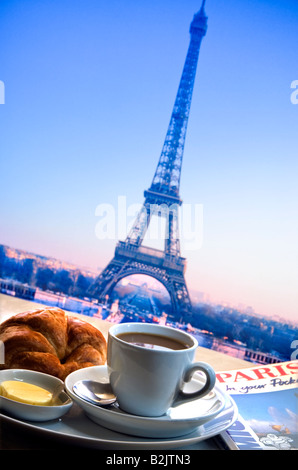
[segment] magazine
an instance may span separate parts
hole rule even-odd
[[[217,381],[221,386],[234,400],[238,408],[239,414],[235,423],[226,431],[219,436],[227,448],[237,450],[298,450],[298,360],[286,362],[266,365],[258,365],[248,368],[217,373]]]

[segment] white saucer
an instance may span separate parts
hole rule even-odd
[[[190,433],[200,426],[217,417],[224,409],[227,402],[231,403],[226,394],[217,385],[206,397],[194,400],[174,406],[169,410],[167,414],[160,417],[143,417],[130,414],[123,411],[116,405],[106,408],[91,404],[77,396],[73,391],[73,385],[79,380],[87,379],[108,382],[108,374],[106,366],[95,366],[76,371],[70,374],[65,381],[65,387],[68,393],[72,398],[85,412],[88,417],[94,422],[111,430],[121,433],[150,438],[171,438],[185,435]],[[188,385],[188,392],[198,389],[201,382],[199,375],[198,378],[192,380]]]

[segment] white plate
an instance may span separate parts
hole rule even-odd
[[[78,405],[82,407],[88,417],[96,423],[111,430],[137,436],[153,438],[169,438],[181,436],[191,433],[199,426],[215,418],[224,408],[227,398],[226,394],[216,386],[206,397],[185,402],[176,405],[169,409],[168,413],[159,417],[145,417],[133,415],[122,411],[116,404],[109,407],[102,407],[94,405],[77,396],[73,391],[74,384],[78,381],[87,379],[100,381],[105,383],[109,381],[107,369],[107,366],[96,366],[78,370],[70,374],[65,381],[65,387],[67,392]],[[198,379],[193,379],[188,385],[188,392],[199,389],[202,381],[198,376]]]
[[[96,424],[89,419],[78,405],[74,403],[70,411],[61,418],[53,421],[34,423],[20,420],[11,417],[4,414],[0,415],[0,424],[2,420],[17,426],[24,431],[36,431],[41,436],[48,438],[54,438],[60,441],[77,446],[81,446],[95,449],[118,450],[154,450],[179,449],[196,445],[196,448],[200,448],[200,443],[217,435],[229,428],[236,421],[238,413],[237,407],[233,399],[229,398],[227,401],[223,410],[216,418],[199,427],[193,432],[184,437],[169,439],[152,439],[136,437],[115,432],[107,429]]]

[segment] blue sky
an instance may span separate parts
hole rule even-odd
[[[234,396],[236,402],[241,415],[252,428],[255,432],[264,433],[273,433],[271,425],[280,425],[284,428],[288,427],[292,433],[297,433],[297,399],[294,389],[289,389],[276,394],[276,391],[267,393],[250,393],[243,395]],[[252,408],[253,410],[253,418],[252,415]]]
[[[100,0],[2,0],[0,4],[0,79],[5,85],[5,104],[0,106],[1,139],[0,144],[1,172],[0,243],[59,258],[93,268],[102,267],[112,258],[116,240],[99,240],[95,234],[97,205],[105,203],[117,207],[118,196],[126,196],[128,205],[143,203],[143,190],[150,186],[166,132],[189,42],[189,25],[201,2],[192,0],[112,0],[108,2]],[[203,243],[199,249],[182,251],[188,262],[186,280],[191,291],[199,291],[212,301],[252,307],[260,315],[278,315],[291,319],[297,318],[297,237],[298,233],[297,146],[298,105],[291,103],[291,82],[297,79],[298,4],[297,0],[207,0],[208,32],[202,43],[185,147],[180,193],[185,204],[203,204]]]

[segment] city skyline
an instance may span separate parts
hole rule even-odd
[[[1,79],[5,85],[5,104],[0,106],[1,142],[1,198],[5,201],[0,210],[1,224],[0,243],[93,268],[104,267],[113,254],[117,239],[99,240],[96,236],[96,208],[101,204],[110,204],[117,212],[118,196],[125,196],[128,205],[143,204],[143,189],[149,186],[159,157],[180,77],[189,40],[189,24],[202,3],[194,0],[144,4],[112,0],[108,5],[100,1],[31,2],[25,6],[18,0],[1,2]],[[251,306],[256,313],[266,316],[278,315],[293,320],[297,318],[297,211],[296,159],[298,107],[291,102],[291,84],[297,77],[294,43],[297,38],[298,4],[293,1],[214,2],[207,0],[208,32],[202,44],[185,148],[181,185],[181,198],[192,207],[199,204],[203,209],[202,244],[197,250],[186,249],[182,239],[182,255],[187,258],[186,282],[190,290],[202,292],[214,302]]]
[[[95,270],[87,266],[76,265],[70,262],[64,260],[53,258],[47,258],[42,255],[35,253],[24,252],[24,257],[22,258],[12,255],[12,259],[15,258],[19,260],[33,259],[36,263],[36,258],[43,258],[42,263],[38,262],[35,264],[35,268],[48,268],[52,271],[57,272],[66,271],[72,274],[78,274],[95,279],[100,270]],[[192,303],[194,307],[205,305],[211,306],[215,308],[226,308],[234,310],[240,314],[244,314],[252,318],[255,317],[262,318],[261,314],[257,312],[250,306],[241,303],[237,305],[227,301],[223,302],[217,302],[211,299],[203,292],[190,290],[190,295]],[[153,292],[157,293],[163,297],[166,303],[171,304],[170,295],[166,288],[156,279],[147,275],[141,274],[134,274],[124,278],[118,283],[116,287],[121,289],[125,285],[143,286],[148,292]],[[279,315],[270,315],[262,317],[266,320],[275,321],[282,324],[297,325],[298,321],[296,317],[293,319],[286,318]],[[21,252],[24,250],[19,250],[12,247],[3,246],[8,250],[8,257],[10,257],[12,252],[18,251]]]

